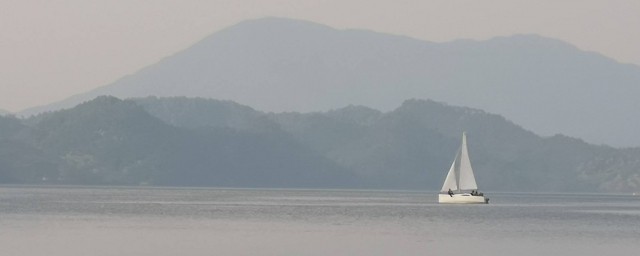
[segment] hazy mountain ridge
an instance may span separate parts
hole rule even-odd
[[[0,116],[0,183],[15,183],[139,185],[266,187],[347,187],[354,188],[439,189],[464,131],[468,132],[471,157],[479,184],[484,190],[503,191],[546,191],[633,192],[640,190],[640,150],[636,148],[620,149],[593,145],[565,136],[540,137],[500,116],[472,108],[452,106],[429,100],[408,100],[393,111],[385,112],[362,106],[350,106],[325,112],[301,113],[266,113],[229,101],[182,97],[164,98],[151,97],[125,101],[110,97],[100,97],[67,110],[46,113],[27,119]]]
[[[159,118],[170,125],[195,129],[211,127],[219,127],[230,128],[242,131],[251,132],[275,132],[279,131],[279,126],[274,122],[268,119],[264,114],[244,105],[229,101],[210,100],[199,98],[173,97],[169,99],[160,99],[156,97],[149,97],[145,98],[137,98],[133,100],[151,114]]]
[[[561,41],[533,35],[520,35],[496,38],[484,41],[461,40],[444,43],[433,43],[405,37],[360,30],[337,30],[326,26],[303,21],[275,18],[267,18],[243,22],[211,35],[189,48],[113,83],[84,94],[75,96],[66,101],[26,113],[71,106],[99,95],[114,95],[118,97],[183,96],[225,99],[245,103],[265,111],[296,111],[301,112],[324,111],[351,104],[370,106],[388,112],[408,98],[428,98],[455,105],[467,106],[502,115],[539,134],[563,133],[597,143],[604,143],[616,146],[640,146],[640,138],[633,136],[640,123],[629,109],[638,109],[640,106],[634,95],[640,95],[640,68],[634,65],[621,64],[596,53],[582,51]]]
[[[45,114],[23,121],[30,126],[22,125],[9,142],[0,144],[0,183],[90,184],[123,185],[214,186],[257,187],[342,187],[355,184],[352,174],[302,146],[285,133],[251,133],[229,128],[189,129],[172,126],[151,115],[134,101],[124,101],[111,97],[100,97],[70,109]],[[0,122],[0,128],[15,126],[15,119],[3,118]],[[23,154],[32,152],[33,157]],[[15,145],[23,145],[23,150]]]
[[[592,145],[580,140],[560,135],[542,138],[499,116],[471,108],[451,106],[433,101],[409,100],[393,111],[384,113],[367,107],[351,106],[326,112],[302,113],[263,113],[240,105],[222,101],[197,99],[210,104],[196,104],[201,108],[193,111],[201,113],[214,113],[229,111],[215,106],[233,106],[252,112],[243,114],[239,119],[250,119],[240,122],[247,124],[259,120],[263,122],[265,117],[277,124],[282,131],[289,134],[303,145],[357,174],[362,183],[369,187],[388,188],[439,189],[459,142],[462,131],[468,132],[472,159],[477,175],[478,182],[486,189],[501,190],[556,191],[635,191],[640,188],[638,160],[640,156],[638,149],[617,149],[605,146]],[[183,98],[152,99],[155,104],[169,106],[175,101],[184,103],[190,100]],[[211,124],[202,126],[219,127],[228,127],[223,121],[215,120]],[[174,111],[164,107],[166,117],[170,112],[185,113],[181,107]],[[236,126],[237,119],[228,126]],[[135,100],[140,103],[146,99]]]

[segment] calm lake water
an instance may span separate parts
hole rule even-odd
[[[636,255],[640,250],[640,196],[590,194],[522,194],[488,193],[492,200],[490,205],[437,205],[435,192],[320,190],[199,189],[187,188],[41,187],[0,187],[0,255],[25,255],[236,255],[439,255],[462,254],[485,255],[602,255],[611,254]]]

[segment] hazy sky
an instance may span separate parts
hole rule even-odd
[[[622,62],[640,65],[640,0],[399,0],[389,1],[365,0],[105,0],[0,0],[0,108],[12,111],[49,103],[107,84],[189,46],[208,35],[243,20],[268,16],[286,17],[308,20],[339,28],[360,28],[440,42],[462,38],[479,40],[520,33],[533,33],[563,40],[586,50],[598,52]]]

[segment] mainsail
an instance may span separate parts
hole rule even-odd
[[[477,186],[471,165],[468,153],[466,138],[466,134],[463,132],[462,143],[460,149],[459,149],[448,173],[442,188],[441,191],[444,192],[450,190],[459,192],[465,190],[477,190]]]

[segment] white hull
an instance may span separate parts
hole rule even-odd
[[[453,194],[455,195],[451,196],[448,194],[439,194],[439,203],[460,204],[487,204],[489,200],[490,199],[483,197],[485,196],[475,196],[468,193],[463,193],[465,194]]]

